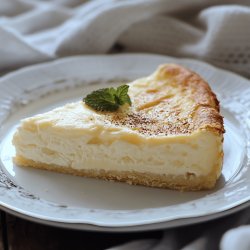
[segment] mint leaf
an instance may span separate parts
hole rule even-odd
[[[118,87],[116,91],[116,95],[119,101],[119,104],[122,105],[126,103],[129,103],[127,104],[131,105],[131,101],[129,96],[128,94],[128,90],[129,86],[127,85],[122,85]]]
[[[83,100],[85,104],[98,111],[109,111],[113,112],[117,110],[118,110],[118,108],[126,103],[130,104],[131,106],[131,101],[129,96],[128,94],[128,90],[129,86],[127,85],[121,85],[116,89],[112,87],[110,88],[105,88],[94,91],[86,96]]]

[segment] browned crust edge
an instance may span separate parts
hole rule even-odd
[[[38,169],[48,170],[60,173],[69,174],[73,175],[101,179],[111,181],[115,181],[124,182],[133,185],[141,185],[151,187],[165,188],[178,190],[185,191],[189,191],[208,190],[214,187],[216,182],[217,178],[215,174],[211,174],[206,176],[200,176],[198,177],[193,174],[189,174],[180,176],[167,175],[163,175],[148,173],[142,173],[134,171],[119,171],[91,170],[77,170],[70,167],[65,167],[52,164],[47,164],[27,159],[21,156],[17,156],[12,159],[17,165],[25,167],[32,167]]]
[[[171,77],[176,80],[182,85],[195,90],[193,94],[193,99],[195,100],[196,104],[195,110],[192,114],[195,126],[194,125],[195,129],[205,129],[217,133],[221,135],[225,132],[223,118],[220,113],[220,103],[215,94],[212,90],[210,86],[200,75],[185,67],[181,66],[177,64],[164,64],[159,66],[158,70],[159,74],[163,79],[166,78]]]

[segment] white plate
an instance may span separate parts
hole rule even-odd
[[[123,55],[74,57],[25,68],[8,75],[0,80],[0,136],[1,140],[0,151],[2,170],[0,181],[0,204],[3,209],[22,217],[48,224],[71,228],[110,231],[127,231],[157,229],[198,222],[210,219],[224,215],[247,206],[250,196],[249,140],[250,132],[249,126],[250,122],[250,86],[249,81],[239,76],[198,61],[186,59],[179,59],[163,56],[139,54],[125,54]],[[225,155],[222,177],[213,191],[191,192],[182,192],[160,189],[143,187],[72,176],[32,169],[19,168],[12,163],[12,158],[15,152],[11,142],[13,134],[21,119],[53,108],[68,102],[81,99],[87,92],[104,85],[113,85],[147,75],[154,71],[158,65],[167,62],[174,62],[188,67],[197,72],[208,81],[220,100],[226,130],[224,147]]]

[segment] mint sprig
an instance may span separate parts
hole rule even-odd
[[[116,89],[112,87],[110,88],[105,88],[94,91],[86,96],[83,100],[85,104],[89,106],[97,111],[108,111],[113,112],[118,110],[120,106],[121,106],[127,103],[131,106],[131,100],[128,94],[129,85],[122,85],[116,88]]]

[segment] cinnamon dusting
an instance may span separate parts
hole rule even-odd
[[[220,134],[224,132],[223,121],[222,117],[219,113],[219,102],[207,83],[198,75],[178,65],[171,64],[167,64],[159,67],[153,78],[149,79],[149,86],[144,91],[140,84],[145,86],[145,82],[133,83],[130,88],[139,88],[143,90],[139,93],[131,95],[132,107],[127,113],[106,114],[104,118],[114,125],[120,127],[126,127],[148,136],[161,136],[186,134],[190,134],[199,129],[208,129]],[[151,85],[159,85],[158,90]]]

